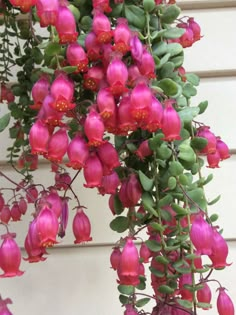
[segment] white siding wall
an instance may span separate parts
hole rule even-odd
[[[0,279],[0,293],[5,297],[11,297],[14,303],[11,308],[14,315],[44,314],[71,315],[81,314],[98,315],[121,315],[123,312],[118,301],[118,293],[116,289],[116,274],[109,267],[109,258],[112,246],[119,236],[108,229],[112,216],[107,206],[106,198],[102,198],[93,190],[84,189],[81,178],[75,190],[78,194],[82,204],[88,207],[88,214],[91,218],[93,242],[88,245],[73,247],[73,237],[70,231],[64,240],[57,248],[49,250],[50,254],[44,263],[34,264],[22,263],[22,269],[26,272],[22,277],[10,279]],[[182,0],[181,5],[187,9],[184,13],[195,17],[202,27],[203,39],[191,48],[186,50],[186,60],[185,67],[187,71],[197,71],[202,77],[199,93],[193,102],[209,99],[209,109],[201,118],[211,126],[213,131],[229,144],[232,151],[236,150],[235,125],[236,110],[235,106],[236,70],[236,46],[235,42],[236,16],[236,1],[196,1]],[[229,241],[230,252],[229,262],[235,261],[233,265],[224,271],[215,272],[215,276],[227,287],[232,298],[236,297],[236,266],[236,231],[235,227],[236,209],[234,198],[236,191],[236,157],[234,154],[231,159],[224,162],[219,170],[213,170],[205,169],[205,174],[212,172],[215,178],[207,190],[210,200],[222,193],[222,200],[210,210],[220,214],[220,223],[224,229],[224,235]],[[23,245],[26,229],[30,218],[29,214],[21,224],[12,224],[12,230],[16,230],[19,243]],[[0,154],[1,166],[10,175],[14,174],[4,163],[4,149],[8,146],[7,133],[1,135],[1,150]],[[43,165],[41,171],[37,173],[37,179],[42,181],[46,180],[45,186],[49,185],[54,181],[47,165]],[[4,179],[0,177],[0,186],[7,185]],[[206,314],[212,315],[217,313],[215,308]],[[217,288],[213,285],[213,294]],[[70,218],[71,223],[73,213]]]

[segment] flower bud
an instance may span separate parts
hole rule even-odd
[[[217,308],[219,315],[233,315],[235,314],[234,310],[234,306],[232,301],[231,299],[225,291],[225,288],[222,288],[222,287],[217,290],[219,290],[219,294],[217,300]]]
[[[76,239],[74,242],[75,244],[79,244],[85,242],[91,241],[92,239],[91,235],[90,237],[91,231],[91,225],[89,219],[82,209],[82,207],[81,207],[77,209],[77,212],[74,218],[73,223],[73,232]]]

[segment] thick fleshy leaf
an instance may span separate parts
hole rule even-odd
[[[179,156],[178,154],[179,159],[183,160],[190,163],[194,163],[196,160],[196,155],[194,151],[190,145],[190,141],[188,140],[184,140],[179,146]]]
[[[136,27],[141,30],[145,27],[145,14],[143,10],[139,7],[136,5],[125,5],[125,16],[131,25],[135,26]]]
[[[50,42],[45,49],[45,53],[47,56],[51,56],[52,57],[58,54],[60,54],[61,50],[61,45],[59,43],[51,42]]]
[[[178,90],[178,85],[174,81],[169,78],[164,78],[166,79],[162,79],[158,84],[159,88],[160,86],[161,88],[167,96],[175,96],[177,94]]]
[[[142,186],[145,191],[149,191],[153,188],[154,180],[149,178],[150,177],[147,177],[140,169],[138,173],[139,174],[139,178]]]
[[[154,240],[148,240],[145,242],[147,246],[151,251],[156,252],[160,251],[161,249],[161,244]]]
[[[192,73],[187,73],[189,74],[185,74],[185,76],[188,82],[190,82],[192,85],[197,86],[199,85],[200,81],[199,75],[198,77],[196,74]]]
[[[182,121],[183,122],[188,123],[192,121],[194,117],[196,117],[198,115],[199,111],[199,107],[187,107],[178,112],[179,115]]]
[[[208,106],[208,101],[205,101],[201,102],[198,106],[200,109],[199,114],[200,114],[204,113]]]
[[[130,285],[119,285],[118,288],[119,292],[122,294],[126,295],[130,295],[134,293],[134,291],[135,287]]]
[[[169,164],[169,171],[172,176],[178,176],[183,173],[184,169],[184,168],[180,162],[176,161],[171,161]]]
[[[142,307],[146,305],[150,300],[150,298],[143,298],[141,299],[136,301],[136,302],[135,306],[139,308],[140,307]]]
[[[161,17],[161,21],[166,24],[172,24],[174,22],[181,12],[181,9],[176,5],[171,5],[169,6],[165,6],[165,8],[163,12],[162,13]]]
[[[163,37],[167,39],[175,39],[180,37],[184,34],[185,30],[186,29],[175,27],[167,29],[167,30],[164,32]]]
[[[110,226],[111,229],[119,233],[122,233],[128,229],[129,225],[129,221],[127,217],[121,216],[119,217],[118,217],[111,221]]]
[[[8,113],[6,114],[0,118],[0,132],[2,132],[9,124],[11,116],[11,113]]]

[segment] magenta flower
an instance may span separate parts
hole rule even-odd
[[[234,309],[234,305],[231,299],[225,291],[226,289],[222,287],[221,287],[217,290],[219,290],[219,294],[217,300],[217,308],[219,315],[233,315],[235,314]]]
[[[91,235],[90,237],[91,231],[91,225],[88,217],[84,212],[82,208],[83,207],[79,207],[73,221],[73,232],[76,239],[74,242],[75,244],[79,244],[85,242],[91,241],[92,239]]]

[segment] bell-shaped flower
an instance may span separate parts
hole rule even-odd
[[[42,121],[50,126],[62,126],[63,124],[61,121],[64,114],[63,112],[58,111],[52,107],[52,104],[54,104],[54,100],[52,96],[51,95],[47,95],[44,100],[37,117]]]
[[[37,252],[35,248],[33,248],[30,238],[28,233],[25,239],[24,246],[26,252],[28,256],[27,258],[23,258],[24,260],[29,262],[30,263],[34,263],[42,261],[45,261],[46,259],[46,258],[42,256],[47,253],[46,252],[44,248],[39,247]]]
[[[206,139],[208,143],[207,144],[200,152],[202,154],[211,154],[216,152],[216,148],[217,140],[214,134],[210,131],[210,127],[206,126],[203,126],[198,129],[197,134],[198,137],[201,137]]]
[[[119,264],[117,271],[119,279],[119,283],[122,285],[130,285],[135,286],[139,284],[140,283],[139,276],[139,258],[138,251],[136,247],[131,238],[128,238],[123,249],[120,259]]]
[[[138,315],[138,313],[136,309],[135,309],[133,305],[129,304],[128,304],[124,306],[126,307],[126,309],[124,313],[124,315]]]
[[[138,68],[141,74],[149,79],[152,79],[156,77],[155,70],[155,62],[153,57],[145,48],[142,55],[142,57],[141,61],[138,65]]]
[[[8,298],[3,300],[0,295],[0,315],[13,315],[10,311],[7,306],[7,304],[12,304],[12,303],[11,299]]]
[[[4,205],[1,211],[0,212],[0,221],[3,223],[8,224],[8,222],[9,222],[11,218],[11,214],[10,207],[8,205]]]
[[[46,27],[50,25],[55,25],[56,23],[59,10],[59,1],[57,0],[37,0],[36,5],[37,11],[38,17],[39,15],[40,25],[42,27]]]
[[[67,133],[65,128],[61,128],[52,135],[49,140],[48,145],[48,150],[46,154],[45,153],[45,157],[51,161],[58,162],[56,163],[61,163],[63,157],[67,151],[69,140],[68,142],[68,138]]]
[[[76,41],[78,37],[78,33],[76,30],[76,23],[75,18],[73,14],[69,9],[67,6],[60,6],[58,12],[57,20],[55,26],[59,36],[60,42],[60,44],[65,44],[69,43],[76,42]]]
[[[120,180],[116,172],[114,171],[112,171],[112,173],[108,175],[103,176],[102,179],[101,187],[99,187],[99,193],[103,195],[106,194],[115,194],[119,185],[120,185]]]
[[[57,243],[56,238],[58,232],[59,226],[57,217],[55,213],[49,208],[45,206],[42,210],[41,208],[39,215],[37,217],[36,221],[38,234],[40,241],[40,246],[45,247],[50,247]]]
[[[140,183],[136,175],[132,173],[129,177],[127,182],[127,186],[126,188],[127,192],[127,196],[132,205],[133,206],[137,205],[138,201],[140,200],[142,193],[142,188]]]
[[[130,40],[131,54],[133,59],[137,62],[141,62],[143,53],[143,45],[141,41],[139,39],[137,35],[133,35]]]
[[[209,256],[212,262],[212,267],[215,268],[223,268],[223,267],[231,265],[232,264],[227,263],[226,260],[228,256],[228,247],[227,243],[220,233],[218,232],[216,228],[214,228],[213,231],[213,240],[211,250],[212,248],[212,252]]]
[[[76,135],[71,141],[68,146],[67,153],[69,159],[69,163],[65,164],[68,166],[78,170],[84,167],[86,161],[89,156],[89,150],[88,145],[84,138],[80,135]]]
[[[220,156],[220,159],[223,160],[228,159],[230,157],[229,150],[228,146],[227,145],[224,141],[222,141],[220,137],[216,137],[216,149],[218,152]]]
[[[82,46],[80,46],[77,42],[69,45],[68,45],[66,53],[66,56],[68,61],[71,66],[76,66],[77,68],[76,72],[86,72],[88,67],[88,59],[87,55],[84,50]]]
[[[113,32],[114,42],[114,50],[119,52],[123,54],[123,55],[127,53],[130,49],[131,30],[130,29],[128,25],[127,20],[123,18],[118,18],[117,21],[117,25]]]
[[[53,97],[54,101],[50,104],[52,108],[60,112],[65,112],[69,110],[71,110],[76,106],[72,102],[74,91],[74,84],[65,74],[61,73],[57,75],[51,86],[51,96]]]
[[[205,221],[201,214],[198,214],[195,218],[192,224],[190,231],[190,239],[193,244],[200,255],[211,255],[212,253],[213,233],[212,227]]]
[[[163,108],[161,103],[153,96],[150,110],[150,114],[146,125],[141,128],[147,130],[150,132],[154,132],[161,128],[161,124],[163,115]]]
[[[81,206],[77,210],[77,212],[73,220],[73,231],[75,238],[74,244],[79,244],[85,242],[91,241],[92,239],[91,235],[90,237],[91,231],[91,226],[90,221],[88,217],[84,212]]]
[[[89,146],[93,146],[97,147],[102,145],[104,143],[103,138],[105,129],[104,124],[100,116],[97,112],[97,111],[92,108],[87,116],[85,120],[84,127],[85,134],[87,137],[89,142],[88,143]]]
[[[199,24],[194,20],[195,19],[191,17],[191,18],[188,19],[189,26],[193,33],[193,38],[194,42],[195,42],[201,39],[201,28]]]
[[[92,29],[92,30],[95,34],[97,37],[97,42],[101,44],[105,44],[110,42],[112,38],[113,34],[111,28],[111,24],[109,18],[101,12],[100,11],[96,11],[93,18]]]
[[[132,90],[130,98],[130,108],[131,114],[135,120],[139,125],[145,125],[148,121],[148,120],[150,113],[152,101],[152,93],[150,89],[145,83],[141,82],[136,85],[136,87]]]
[[[93,67],[89,68],[87,73],[83,75],[84,81],[84,88],[87,89],[94,91],[98,91],[102,82],[103,81],[105,76],[103,67],[99,66],[91,66]]]
[[[149,141],[147,140],[143,140],[145,141],[142,141],[138,148],[135,152],[136,155],[142,160],[144,160],[146,156],[147,157],[153,154],[153,152],[150,148],[149,145]]]
[[[180,134],[181,128],[181,121],[179,116],[175,109],[174,109],[172,105],[173,101],[168,99],[165,103],[165,107],[164,107],[161,125],[161,128],[164,135],[164,140],[167,141],[181,140]]]
[[[14,202],[11,208],[11,217],[13,221],[20,221],[22,213],[21,213],[18,202]]]
[[[104,175],[107,175],[111,173],[113,169],[120,166],[120,163],[118,154],[116,150],[112,144],[108,142],[105,142],[105,143],[98,147],[97,151],[99,158],[103,165],[105,169],[106,167],[106,172],[104,172]]]
[[[152,254],[150,250],[147,246],[146,243],[143,242],[141,245],[139,253],[140,254],[140,258],[142,258],[144,263],[148,263],[149,262],[149,258],[153,255]]]
[[[119,134],[125,135],[128,134],[129,131],[134,131],[137,129],[137,125],[135,120],[131,112],[130,107],[131,109],[130,101],[130,97],[126,96],[124,98],[123,96],[118,107],[118,126]]]
[[[112,269],[117,270],[119,265],[121,254],[120,248],[118,247],[114,247],[112,252],[110,256],[110,260],[111,266]]]
[[[219,168],[220,156],[219,152],[216,149],[215,153],[207,154],[207,158],[208,166],[206,167],[213,168]]]
[[[34,154],[44,154],[47,152],[47,148],[50,135],[48,128],[41,120],[37,120],[32,126],[29,133],[29,143],[31,147],[31,153]]]
[[[219,315],[234,315],[235,313],[234,309],[234,305],[231,299],[225,291],[226,289],[222,287],[221,287],[217,290],[219,290],[219,294],[217,298],[217,308]]]
[[[84,173],[84,177],[86,181],[86,185],[85,183],[84,186],[89,188],[100,187],[102,183],[103,171],[102,163],[101,162],[99,158],[95,152],[92,152],[88,158],[87,158],[84,169],[83,168]]]
[[[126,88],[126,84],[128,79],[128,70],[126,65],[118,58],[114,58],[110,63],[107,68],[106,77],[108,82],[110,86],[110,91],[111,91],[113,95],[121,95],[129,90]]]
[[[199,303],[205,303],[210,304],[211,302],[212,295],[211,290],[207,283],[208,282],[204,282],[202,283],[203,287],[202,289],[201,287],[201,289],[197,291],[197,299]],[[202,308],[205,310],[210,309],[208,308]]]
[[[49,93],[50,88],[50,84],[47,76],[44,75],[33,85],[32,90],[32,96],[34,103],[33,105],[30,105],[30,108],[33,109],[40,109],[45,98]]]
[[[114,97],[111,92],[108,88],[102,88],[104,89],[100,89],[97,95],[97,100],[96,100],[100,115],[104,121],[111,117],[115,115],[116,107],[116,105]]]
[[[15,241],[14,239],[16,235],[15,233],[8,233],[6,234],[1,236],[1,239],[3,239],[3,241],[0,248],[0,268],[3,270],[4,274],[0,275],[1,278],[19,276],[21,276],[24,272],[20,271],[19,269],[21,261],[21,252],[19,247]]]
[[[89,60],[94,61],[96,61],[100,59],[101,57],[101,45],[97,42],[97,38],[95,33],[94,32],[90,32],[86,35],[85,40],[85,46]]]

